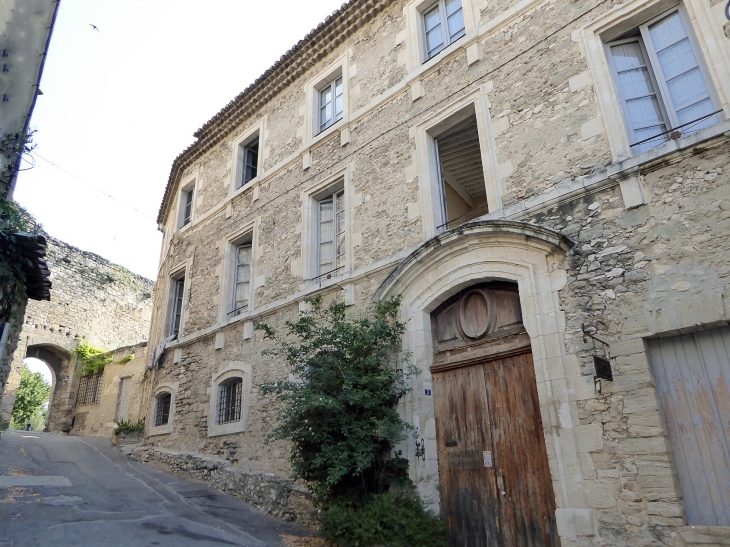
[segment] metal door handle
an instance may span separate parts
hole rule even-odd
[[[501,491],[501,495],[504,496],[506,495],[506,492],[505,491]]]

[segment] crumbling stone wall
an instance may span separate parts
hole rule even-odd
[[[82,340],[99,349],[113,349],[134,344],[147,339],[152,306],[153,282],[135,274],[92,253],[86,252],[49,237],[47,260],[51,274],[52,288],[50,301],[29,301],[26,310],[7,383],[3,387],[2,420],[8,422],[19,383],[23,360],[29,356],[36,356],[39,349],[51,350],[58,358],[58,362],[50,363],[54,378],[48,426],[52,430],[70,430],[79,376],[73,350]]]
[[[555,376],[569,387],[547,398],[543,379],[538,389],[560,520],[558,524],[563,545],[669,545],[684,531],[684,510],[644,344],[644,338],[727,324],[728,240],[730,233],[727,122],[697,137],[686,137],[634,163],[613,158],[586,55],[576,32],[621,3],[600,1],[511,3],[475,1],[464,5],[480,14],[479,36],[473,43],[453,49],[431,64],[411,66],[403,1],[389,2],[382,13],[235,129],[186,170],[181,178],[196,175],[200,183],[193,225],[178,233],[174,213],[165,218],[163,256],[150,333],[152,345],[163,339],[169,292],[168,276],[185,263],[188,281],[181,337],[170,346],[163,365],[151,375],[151,384],[178,382],[173,433],[148,437],[157,448],[226,459],[239,472],[288,474],[287,443],[263,443],[278,408],[258,391],[262,383],[289,377],[284,363],[260,354],[268,346],[251,324],[260,320],[280,329],[300,311],[304,299],[315,294],[346,300],[356,311],[365,308],[386,276],[429,237],[425,195],[431,188],[416,147],[421,126],[467,95],[481,93],[491,134],[485,172],[493,173],[502,204],[481,220],[518,219],[541,225],[577,240],[578,245],[556,261],[551,275],[566,281],[560,290],[535,297],[555,304],[559,342],[545,350],[557,374],[575,368],[572,377]],[[346,233],[353,257],[345,272],[331,279],[305,280],[302,247],[306,231],[303,210],[307,190],[346,169],[351,179],[350,206],[353,220]],[[348,55],[350,118],[343,130],[313,143],[305,139],[306,82],[343,55]],[[220,292],[228,236],[251,222],[256,226],[254,297],[250,312],[220,321],[217,307],[229,297]],[[252,365],[252,389],[243,399],[249,410],[245,433],[208,437],[211,379],[222,366],[234,361]],[[438,473],[432,415],[422,393],[431,387],[427,356],[423,356],[422,373],[402,407],[404,417],[420,427],[426,440],[427,462],[416,464],[412,445],[402,445],[422,493],[438,501]],[[242,192],[229,192],[234,138],[266,117],[261,180]],[[611,358],[615,379],[594,390],[592,357],[597,354]],[[610,346],[583,340],[583,325],[597,327]],[[424,330],[412,330],[406,336],[410,344],[428,346]],[[564,436],[568,454],[558,455],[554,438]],[[439,280],[439,267],[434,267],[429,283]],[[495,274],[486,271],[471,273],[474,279]]]

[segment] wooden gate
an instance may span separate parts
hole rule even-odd
[[[451,547],[546,547],[559,545],[555,521],[555,503],[542,426],[529,338],[523,329],[516,286],[506,284],[489,284],[469,289],[449,300],[432,314],[435,353],[432,367],[442,511],[447,520]]]
[[[117,422],[126,421],[128,420],[128,402],[131,383],[131,377],[124,377],[120,379],[117,406],[116,418]]]
[[[730,327],[648,341],[650,359],[660,401],[674,452],[674,457],[689,525],[730,526]]]

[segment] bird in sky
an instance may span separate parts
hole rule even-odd
[[[94,30],[99,31],[99,29],[93,24],[89,24]]]

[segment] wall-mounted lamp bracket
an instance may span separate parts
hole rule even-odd
[[[416,440],[416,450],[415,455],[417,459],[420,458],[425,462],[426,458],[425,457],[425,442],[423,438],[421,438],[419,443],[419,440]]]

